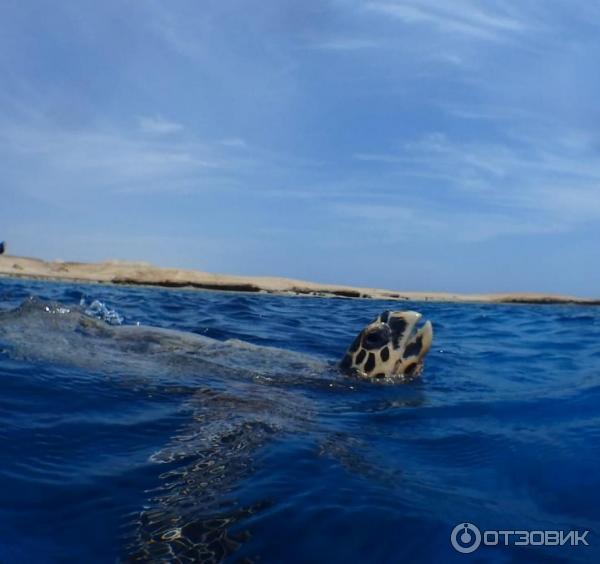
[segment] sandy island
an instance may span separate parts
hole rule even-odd
[[[493,303],[577,304],[584,305],[600,305],[600,299],[588,299],[571,296],[530,293],[486,294],[461,294],[438,292],[409,292],[316,283],[286,278],[241,276],[215,274],[199,271],[155,267],[148,263],[116,261],[97,263],[86,263],[55,261],[46,261],[38,259],[1,255],[0,260],[0,276],[6,277],[77,282],[145,285],[162,287],[264,293],[286,295],[304,295],[325,297],[365,298],[393,300]]]

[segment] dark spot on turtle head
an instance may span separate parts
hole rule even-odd
[[[409,377],[413,376],[415,372],[417,367],[417,363],[412,363],[408,365],[404,371],[404,375],[408,377]]]
[[[368,350],[378,349],[385,345],[389,342],[390,336],[390,330],[387,325],[382,325],[378,327],[365,332],[362,338],[362,346]]]
[[[367,373],[371,372],[374,369],[376,362],[375,356],[373,352],[369,353],[369,356],[364,368]]]
[[[360,334],[356,336],[356,337],[352,343],[349,348],[349,352],[355,352],[357,351],[360,344],[361,335]]]
[[[380,321],[383,323],[387,323],[389,317],[390,311],[385,310],[380,316]]]
[[[357,355],[355,359],[355,363],[357,364],[361,364],[365,358],[366,356],[366,351],[363,349],[361,349]]]
[[[407,358],[411,356],[416,356],[420,354],[422,347],[422,336],[419,336],[414,342],[409,344],[406,348],[404,353],[404,357]]]
[[[340,369],[345,371],[350,369],[352,365],[352,357],[348,354],[346,354],[340,363]]]
[[[381,351],[380,356],[382,361],[385,362],[389,360],[390,354],[389,349],[386,345]]]
[[[392,337],[396,346],[397,346],[402,336],[406,329],[407,325],[406,321],[402,318],[394,317],[389,320],[389,325],[391,329],[392,333]]]
[[[385,374],[383,373],[378,373],[373,376],[373,377],[377,379],[380,379],[385,378]]]

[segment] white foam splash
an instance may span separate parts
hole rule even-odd
[[[116,311],[116,310],[108,308],[104,303],[99,300],[94,300],[88,306],[86,303],[85,298],[81,298],[80,305],[84,310],[86,314],[102,320],[111,325],[121,325],[125,318]]]
[[[69,314],[71,310],[69,308],[58,306],[54,306],[52,307],[48,306],[44,306],[44,311],[54,314]]]

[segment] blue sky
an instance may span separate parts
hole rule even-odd
[[[0,4],[0,167],[0,237],[8,240],[12,254],[71,260],[131,259],[218,272],[282,276],[409,290],[494,291],[545,291],[600,296],[600,72],[600,6],[592,2],[380,0],[142,1],[10,1]]]

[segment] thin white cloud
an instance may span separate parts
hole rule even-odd
[[[488,237],[510,233],[542,233],[565,230],[590,221],[600,221],[600,155],[595,148],[595,140],[576,133],[554,131],[529,137],[522,135],[509,143],[473,142],[457,141],[437,132],[411,143],[404,143],[398,151],[391,153],[363,153],[354,156],[367,167],[378,167],[380,175],[382,166],[390,178],[404,179],[403,193],[409,192],[410,183],[420,186],[419,180],[435,181],[435,189],[443,196],[441,206],[446,201],[445,215],[461,237]],[[481,217],[475,221],[469,217],[456,221],[458,206],[475,208]],[[426,214],[431,213],[428,200],[424,199],[418,207]]]
[[[528,26],[521,20],[509,15],[494,12],[489,8],[489,4],[477,1],[468,1],[462,0],[442,3],[429,0],[411,0],[399,2],[387,0],[382,1],[377,0],[366,2],[365,8],[369,11],[400,20],[407,24],[418,25],[430,25],[440,32],[464,35],[474,38],[489,40],[497,40],[507,33],[519,33],[527,30]]]
[[[71,193],[75,195],[91,191],[177,191],[195,189],[204,185],[214,187],[222,185],[222,177],[241,167],[240,163],[220,154],[208,145],[197,142],[168,140],[163,136],[149,138],[133,134],[125,128],[71,130],[39,123],[28,125],[0,126],[0,148],[5,160],[4,169],[8,175],[15,168],[15,175],[23,190],[44,198],[51,193],[65,195]],[[207,182],[207,178],[212,178],[214,182]]]
[[[568,229],[568,223],[535,219],[528,222],[524,222],[508,213],[496,212],[475,212],[437,209],[426,205],[418,207],[394,203],[380,204],[348,203],[332,205],[333,212],[341,217],[353,219],[356,229],[364,228],[387,241],[396,241],[408,238],[430,239],[444,241],[479,242],[507,235],[544,234],[564,231]]]
[[[333,51],[354,51],[377,48],[382,46],[382,43],[373,39],[364,38],[342,37],[334,37],[312,45],[310,47],[317,49]]]
[[[148,116],[140,116],[138,119],[138,124],[141,131],[145,133],[161,135],[175,133],[183,130],[183,125],[179,123],[165,119],[159,116],[150,117]]]
[[[473,121],[479,121],[496,122],[501,125],[518,121],[519,123],[528,122],[528,123],[535,122],[545,124],[551,123],[551,116],[543,115],[530,109],[528,110],[523,108],[503,106],[497,104],[485,106],[479,106],[451,103],[444,101],[438,106],[450,116],[456,118]]]
[[[70,129],[36,118],[26,125],[21,123],[0,124],[0,149],[5,177],[11,174],[18,189],[41,200],[55,200],[81,196],[87,193],[156,192],[174,193],[239,191],[252,192],[263,197],[284,197],[288,190],[277,188],[304,169],[316,166],[312,161],[251,147],[240,137],[223,138],[217,142],[199,139],[190,132],[185,136],[154,135],[140,134],[123,125]]]
[[[247,144],[245,140],[241,138],[237,137],[230,138],[226,138],[219,141],[218,143],[222,145],[227,147],[240,148],[246,148]]]

